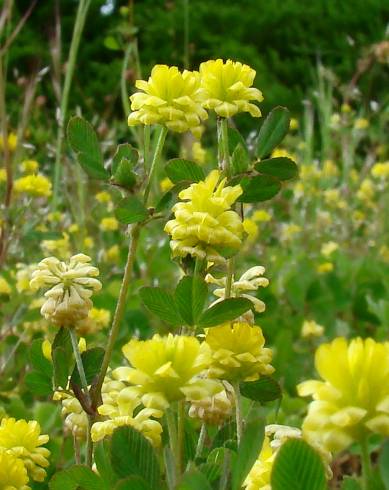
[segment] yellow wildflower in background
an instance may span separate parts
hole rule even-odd
[[[0,276],[0,295],[3,295],[8,296],[11,294],[12,290],[8,282],[4,277]]]
[[[370,204],[372,200],[373,200],[376,193],[376,189],[374,184],[372,180],[368,178],[366,178],[362,180],[360,187],[357,192],[356,194],[359,200],[363,201],[368,204]]]
[[[28,175],[15,180],[14,183],[14,188],[15,192],[20,194],[24,193],[33,197],[47,197],[51,196],[52,192],[52,185],[49,179],[43,175],[38,174],[36,175]]]
[[[65,263],[54,257],[45,258],[38,264],[37,269],[33,272],[30,286],[35,290],[46,287],[51,288],[43,295],[47,298],[41,309],[41,314],[47,319],[60,326],[67,326],[74,327],[77,322],[87,317],[89,312],[93,305],[90,299],[93,293],[100,290],[102,286],[99,280],[95,279],[99,274],[99,270],[89,264],[91,258],[83,254],[78,254],[71,257],[69,261]]]
[[[89,312],[88,317],[80,321],[77,325],[77,329],[78,333],[82,335],[86,335],[97,332],[105,328],[110,324],[111,316],[110,310],[94,308],[94,306]]]
[[[389,161],[387,162],[381,163],[377,163],[372,167],[371,172],[372,175],[377,178],[388,179],[389,177]]]
[[[36,173],[37,172],[39,168],[39,164],[37,161],[33,160],[25,160],[21,162],[20,167],[20,168],[23,173],[32,174]]]
[[[27,421],[23,419],[17,421],[13,418],[5,418],[1,420],[0,429],[0,448],[22,460],[29,474],[33,480],[41,482],[45,479],[46,475],[45,468],[49,466],[48,458],[50,455],[50,451],[42,446],[47,443],[49,439],[49,435],[41,435],[41,431],[39,423],[35,421]]]
[[[212,362],[208,372],[210,377],[231,381],[252,381],[260,378],[261,375],[269,375],[273,373],[274,369],[270,364],[272,357],[272,351],[268,348],[264,348],[265,341],[262,330],[259,326],[253,326],[244,322],[233,322],[231,323],[226,323],[220,326],[209,328],[206,333],[205,341],[211,351]]]
[[[266,222],[270,221],[272,217],[271,216],[266,210],[258,210],[253,213],[252,218],[255,221],[262,222]]]
[[[17,146],[17,136],[14,132],[10,132],[7,139],[8,147],[9,152],[13,153],[15,150]],[[3,136],[1,134],[0,137],[0,150],[3,150],[5,145],[4,144]]]
[[[119,224],[118,220],[114,217],[106,217],[101,220],[99,227],[102,231],[114,231],[118,230],[119,226]]]
[[[47,216],[47,220],[50,222],[58,223],[59,222],[64,218],[64,214],[59,211],[53,211],[55,212],[50,212]]]
[[[6,170],[3,168],[1,168],[0,171],[0,183],[2,182],[6,182],[7,178]]]
[[[104,261],[114,263],[118,262],[120,258],[120,250],[119,245],[115,244],[105,251],[103,257],[104,257]]]
[[[328,257],[333,254],[337,249],[338,251],[339,246],[336,242],[332,241],[331,241],[324,243],[321,248],[321,253],[324,257]]]
[[[192,145],[192,156],[194,161],[200,165],[204,165],[206,158],[206,151],[202,146],[200,141],[194,141]]]
[[[142,401],[136,388],[128,386],[122,382],[113,380],[107,376],[104,383],[102,391],[102,399],[103,403],[97,408],[100,415],[107,419],[100,421],[94,423],[91,430],[92,441],[96,442],[112,434],[115,429],[122,426],[131,426],[140,432],[155,446],[160,446],[161,442],[162,425],[151,417],[158,418],[162,416],[163,412],[154,408],[143,408],[139,410]]]
[[[327,204],[331,207],[335,208],[344,209],[347,207],[347,202],[343,199],[341,198],[341,194],[339,189],[335,188],[333,189],[328,189],[324,191],[324,199],[326,203]]]
[[[166,409],[170,403],[188,397],[192,399],[200,399],[212,393],[217,385],[209,380],[201,379],[197,376],[209,367],[210,359],[210,353],[208,345],[200,342],[194,337],[170,335],[163,337],[157,334],[152,339],[144,341],[133,339],[121,349],[132,367],[122,367],[113,371],[114,378],[132,383],[136,387],[142,402],[146,407],[162,410]]]
[[[0,490],[32,490],[28,485],[29,480],[27,475],[27,471],[23,463],[23,461],[17,458],[12,454],[3,449],[0,449]]]
[[[304,338],[319,337],[323,335],[324,331],[324,327],[318,324],[313,320],[305,320],[303,323],[301,330],[301,336]]]
[[[174,185],[172,181],[167,177],[160,181],[160,188],[163,193],[168,192]]]
[[[362,130],[366,129],[369,125],[369,121],[365,118],[360,118],[356,119],[354,124],[354,128],[358,130]]]
[[[184,132],[190,130],[195,134],[199,135],[201,122],[209,117],[202,105],[202,91],[200,87],[200,76],[198,72],[185,70],[181,73],[176,66],[155,65],[152,71],[148,81],[136,80],[136,87],[142,91],[137,92],[130,97],[132,113],[128,116],[128,125],[132,126],[142,124],[146,125],[159,124],[165,125],[168,129],[178,132]]]
[[[61,259],[65,259],[69,258],[71,253],[70,250],[70,241],[68,233],[63,233],[63,237],[56,240],[43,240],[41,243],[41,248],[45,255],[53,254],[57,255]]]
[[[324,163],[322,171],[323,177],[327,178],[339,176],[339,170],[337,166],[333,161],[334,160],[326,159]]]
[[[101,191],[95,195],[96,200],[101,203],[107,203],[111,202],[111,195],[106,191]]]
[[[249,218],[245,218],[243,221],[243,226],[244,230],[247,234],[247,240],[250,244],[251,243],[255,241],[259,234],[259,230],[257,225],[253,219]]]
[[[330,343],[321,345],[317,350],[315,356],[315,365],[318,372],[323,381],[311,380],[301,383],[297,388],[300,396],[313,396],[313,400],[308,407],[308,413],[303,424],[303,431],[312,439],[316,440],[330,451],[336,452],[344,450],[355,441],[359,441],[367,434],[374,433],[389,437],[389,342],[380,343],[370,338],[364,339],[359,338],[353,339],[349,342],[344,337],[338,337]]]
[[[231,117],[240,112],[249,112],[252,117],[261,117],[261,111],[252,101],[262,102],[263,98],[262,93],[257,89],[252,86],[257,72],[247,65],[229,60],[225,62],[221,59],[217,59],[201,63],[200,68],[201,84],[204,99],[203,104],[206,109],[214,110],[218,116],[225,117]]]
[[[333,271],[334,267],[333,263],[329,262],[325,262],[320,264],[316,267],[316,271],[319,273],[317,274],[323,274],[328,273]]]
[[[302,230],[300,226],[293,223],[286,223],[282,225],[281,229],[281,233],[280,237],[281,241],[289,241],[294,239],[295,235],[299,234]]]
[[[16,281],[16,288],[19,293],[27,292],[31,292],[30,283],[31,277],[33,272],[36,268],[37,264],[23,264],[17,264]]]
[[[292,131],[296,131],[299,127],[299,123],[297,119],[295,118],[291,118],[290,120],[289,129]]]
[[[88,249],[90,249],[94,247],[94,241],[92,237],[88,236],[84,238],[83,243],[84,247]]]
[[[225,187],[226,179],[220,180],[220,174],[219,170],[213,170],[204,181],[193,184],[179,193],[179,198],[186,201],[177,203],[173,208],[175,219],[168,221],[164,229],[172,238],[170,245],[173,255],[177,257],[184,257],[188,255],[215,262],[223,262],[224,259],[216,247],[226,247],[238,250],[242,243],[243,227],[240,216],[230,208],[243,191],[240,185]]]
[[[287,150],[283,148],[276,148],[272,151],[271,156],[271,158],[275,158],[284,157],[291,159],[294,161],[298,160],[297,159],[295,155],[291,153]]]

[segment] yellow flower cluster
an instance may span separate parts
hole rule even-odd
[[[40,434],[40,427],[37,421],[16,420],[13,418],[3,418],[0,425],[0,451],[4,451],[20,460],[26,468],[28,474],[33,480],[41,482],[45,479],[46,475],[45,468],[49,466],[48,458],[51,452],[42,446],[48,442],[49,436]],[[20,476],[24,473],[20,470],[16,473]],[[0,465],[0,472],[2,469],[2,465]]]
[[[359,441],[367,435],[374,433],[389,437],[389,343],[380,343],[370,338],[364,340],[360,338],[352,339],[349,343],[344,337],[340,337],[327,344],[321,345],[316,352],[315,359],[315,366],[323,381],[312,380],[306,381],[298,385],[298,392],[300,396],[313,396],[313,401],[309,404],[308,413],[303,424],[303,430],[311,439],[315,439],[330,451],[337,452],[345,449],[355,441]]]
[[[29,480],[28,477],[26,468],[21,460],[16,457],[12,454],[7,452],[3,449],[0,449],[0,490],[32,490],[27,484]]]
[[[14,183],[14,189],[16,193],[22,194],[26,194],[33,197],[49,197],[52,192],[52,185],[49,179],[43,175],[39,174],[35,175],[28,175],[15,180]]]
[[[31,288],[36,290],[45,287],[51,287],[44,295],[47,298],[41,309],[41,314],[48,320],[52,321],[55,325],[74,327],[78,321],[82,320],[88,316],[89,311],[93,305],[90,298],[94,292],[100,290],[102,286],[100,282],[96,278],[99,274],[98,269],[90,265],[91,258],[83,254],[78,254],[71,257],[69,261],[65,263],[54,257],[45,258],[38,264],[37,269],[33,272],[30,284]]]
[[[142,124],[146,125],[157,124],[162,124],[172,131],[183,132],[190,130],[196,134],[200,134],[200,123],[207,118],[207,113],[202,106],[202,92],[200,86],[200,76],[198,72],[192,72],[185,70],[181,73],[177,67],[169,67],[165,65],[157,65],[153,67],[149,81],[137,80],[136,87],[141,90],[130,97],[132,113],[128,116],[128,126]]]
[[[155,334],[152,339],[144,341],[133,339],[123,347],[123,352],[132,367],[120,367],[113,371],[113,376],[117,379],[133,384],[145,407],[160,410],[166,409],[170,403],[187,397],[192,400],[201,399],[220,390],[220,385],[214,381],[198,377],[210,366],[210,350],[207,344],[199,342],[196,338],[187,336],[175,336],[171,334],[165,337]]]
[[[55,240],[43,240],[41,243],[41,248],[44,253],[48,255],[51,254],[55,254],[61,259],[67,259],[71,256],[70,247],[70,241],[68,233],[63,233],[63,237]]]
[[[221,252],[216,249],[224,247],[238,249],[242,242],[243,227],[239,215],[231,209],[232,205],[242,193],[241,185],[225,187],[226,179],[220,180],[220,174],[219,170],[213,170],[204,181],[193,184],[179,193],[179,198],[186,201],[177,203],[173,208],[175,219],[168,221],[164,229],[172,238],[170,245],[174,257],[184,257],[188,255],[215,262],[225,262]]]
[[[0,295],[10,296],[8,295],[10,295],[12,291],[11,287],[8,282],[4,277],[0,276]]]
[[[148,81],[136,80],[136,86],[140,91],[130,96],[132,113],[128,117],[128,126],[142,124],[146,125],[161,124],[173,131],[182,132],[190,130],[195,136],[200,137],[202,132],[201,124],[208,116],[206,109],[214,110],[219,117],[230,117],[240,112],[248,112],[254,117],[262,116],[260,110],[252,101],[262,102],[263,98],[262,93],[257,89],[252,87],[256,72],[247,65],[229,60],[225,62],[220,59],[206,61],[200,65],[199,71],[186,71],[180,72],[176,66],[170,67],[163,65],[154,65]]]
[[[111,318],[111,314],[109,310],[95,308],[93,307],[89,312],[88,317],[78,322],[77,327],[77,332],[81,335],[88,335],[99,331],[107,327],[110,323]]]
[[[115,231],[119,228],[119,224],[118,220],[114,217],[106,217],[101,220],[99,228],[103,231]]]
[[[372,176],[378,178],[384,179],[388,179],[389,177],[389,161],[387,162],[381,163],[377,163],[372,167],[371,172]]]
[[[37,172],[39,168],[39,164],[37,161],[33,160],[25,160],[21,162],[20,167],[21,171],[27,174],[33,174]]]
[[[258,379],[262,375],[269,375],[273,373],[274,369],[270,364],[272,357],[272,352],[269,348],[264,348],[265,340],[261,328],[244,322],[233,322],[210,328],[206,332],[205,342],[210,348],[212,361],[208,372],[210,377],[231,381],[252,381]]]
[[[11,153],[15,151],[17,144],[18,141],[17,136],[14,132],[10,132],[8,135],[7,141],[8,145],[8,149]],[[4,140],[2,135],[0,135],[0,150],[3,150],[5,145],[4,144]]]
[[[318,337],[322,336],[324,332],[324,327],[318,324],[313,320],[305,320],[303,323],[301,330],[301,335],[303,338],[307,338]]]
[[[254,100],[260,102],[263,100],[262,93],[257,89],[252,87],[256,73],[254,70],[247,65],[229,60],[225,62],[221,59],[217,59],[201,63],[200,67],[201,85],[204,92],[203,96],[204,100],[203,104],[205,108],[214,110],[218,116],[225,117],[231,117],[240,112],[248,112],[254,117],[261,117],[261,110],[255,105],[250,102]]]
[[[131,426],[140,432],[155,446],[159,446],[161,442],[162,425],[151,417],[157,418],[161,417],[163,413],[159,410],[154,408],[145,408],[139,409],[141,405],[141,400],[137,389],[129,386],[119,380],[114,380],[107,376],[103,385],[102,392],[102,399],[103,403],[98,408],[99,414],[106,418],[106,420],[95,422],[92,427],[91,432],[92,440],[96,442],[112,434],[115,429],[122,426]]]

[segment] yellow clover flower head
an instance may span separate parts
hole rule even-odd
[[[81,439],[85,438],[88,428],[88,418],[77,398],[76,398],[67,392],[61,391],[55,391],[52,399],[56,401],[61,400],[62,404],[62,408],[61,412],[64,418],[64,425],[65,429],[72,433],[74,437]]]
[[[17,264],[16,281],[16,288],[19,293],[31,292],[30,286],[30,282],[33,271],[36,269],[36,264],[25,264],[19,263]]]
[[[110,324],[111,316],[110,310],[94,308],[94,306],[89,312],[88,317],[80,321],[77,325],[77,332],[82,335],[86,335],[90,334],[95,333],[105,328]]]
[[[137,389],[126,385],[123,381],[114,380],[107,376],[104,383],[102,391],[102,397],[103,403],[98,408],[98,413],[107,419],[100,421],[94,423],[91,430],[92,440],[96,442],[112,434],[117,427],[126,426],[131,426],[140,432],[149,440],[151,444],[157,447],[161,444],[162,425],[151,417],[158,418],[162,416],[163,412],[154,408],[145,408],[139,409],[141,405],[141,400]]]
[[[102,231],[114,231],[118,230],[119,226],[119,224],[118,220],[114,217],[106,217],[101,220],[99,227]]]
[[[231,117],[240,112],[248,112],[254,117],[261,117],[261,112],[257,105],[253,104],[252,101],[262,102],[263,98],[262,93],[257,89],[252,87],[256,73],[252,68],[247,65],[229,60],[225,62],[221,59],[217,59],[201,63],[200,67],[201,83],[204,93],[204,99],[203,106],[207,109],[214,110],[218,116],[225,117]]]
[[[49,179],[43,175],[38,174],[36,175],[28,175],[15,180],[14,185],[14,189],[16,193],[22,194],[26,194],[33,197],[47,197],[51,196],[52,190],[52,185]]]
[[[216,378],[231,381],[252,381],[260,378],[261,375],[269,375],[273,373],[274,369],[270,364],[272,357],[272,351],[268,348],[264,348],[265,341],[262,330],[259,326],[252,326],[245,322],[234,322],[232,323],[226,323],[220,326],[209,328],[206,334],[205,342],[210,347],[212,359],[211,365],[208,372],[210,378]]]
[[[23,172],[27,174],[33,174],[37,172],[39,168],[39,164],[37,161],[33,160],[25,160],[21,162],[20,167],[22,171]]]
[[[199,419],[208,424],[220,426],[228,418],[232,415],[234,406],[234,396],[231,388],[226,387],[223,386],[220,392],[198,400],[193,400],[189,409],[189,415],[190,417]]]
[[[69,258],[71,254],[70,249],[70,239],[68,233],[63,233],[63,237],[58,239],[50,240],[43,240],[40,245],[43,252],[48,255],[51,254],[56,254],[59,258],[64,259]]]
[[[50,456],[50,451],[42,446],[47,443],[49,439],[49,435],[41,435],[41,431],[39,423],[35,421],[27,421],[23,419],[17,421],[13,418],[5,418],[1,420],[0,429],[0,450],[2,449],[13,455],[23,461],[28,473],[33,480],[41,482],[45,479],[46,475],[44,468],[49,467],[49,462],[47,458]]]
[[[168,129],[181,133],[189,130],[199,135],[201,131],[200,126],[202,121],[208,118],[207,113],[201,103],[203,98],[200,86],[200,76],[198,72],[185,70],[181,73],[176,66],[155,65],[148,80],[136,80],[136,87],[141,90],[130,96],[132,113],[128,116],[128,125],[132,126],[141,124],[145,125],[160,124],[165,125]]]
[[[184,257],[189,255],[214,262],[225,262],[218,248],[225,247],[238,250],[242,243],[243,226],[239,215],[230,208],[243,191],[240,185],[226,187],[226,178],[220,180],[220,174],[219,170],[212,170],[205,180],[193,184],[179,193],[179,198],[185,201],[176,204],[173,208],[175,219],[168,221],[164,229],[172,238],[170,245],[174,257]]]
[[[301,330],[301,335],[303,338],[307,338],[318,337],[322,336],[324,332],[324,327],[320,325],[313,320],[305,320],[303,323]]]
[[[115,378],[132,383],[136,388],[145,407],[163,410],[168,407],[170,403],[185,398],[200,399],[220,390],[220,385],[211,380],[202,379],[198,376],[209,367],[210,359],[210,350],[208,344],[200,343],[195,337],[170,335],[163,337],[157,334],[149,340],[143,341],[133,339],[123,347],[123,352],[132,367],[125,367],[117,368],[113,373]]]
[[[374,164],[371,170],[371,175],[372,173],[373,177],[384,179],[389,179],[389,161],[387,161],[387,162]]]
[[[6,452],[4,449],[0,449],[0,490],[30,490],[30,487],[26,485],[29,481],[27,474],[27,471],[22,461],[16,457],[11,453]]]
[[[9,296],[11,295],[12,291],[11,287],[8,282],[4,277],[0,276],[0,295]]]
[[[43,295],[47,298],[41,309],[41,314],[47,319],[60,326],[75,326],[77,322],[87,317],[89,312],[93,305],[90,298],[94,292],[99,291],[102,286],[99,280],[95,279],[99,274],[99,270],[95,267],[90,265],[91,258],[83,254],[78,254],[71,257],[68,262],[63,262],[54,257],[45,258],[38,264],[37,269],[33,272],[30,287],[36,290],[47,287],[51,288]]]
[[[17,146],[17,142],[18,142],[17,136],[14,132],[10,132],[8,135],[7,141],[8,151],[12,153],[14,152]],[[3,150],[5,146],[4,143],[3,135],[0,135],[0,150]]]
[[[374,433],[389,437],[389,342],[380,343],[370,338],[365,339],[357,338],[353,339],[349,342],[342,336],[329,343],[321,345],[317,350],[315,356],[315,365],[318,372],[323,381],[309,380],[302,383],[297,387],[300,396],[312,396],[313,400],[308,407],[308,413],[303,424],[303,430],[311,439],[315,439],[330,451],[337,452],[347,448],[352,443],[359,440],[367,434]]]

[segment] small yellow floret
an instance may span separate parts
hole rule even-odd
[[[52,185],[49,179],[43,175],[39,174],[35,175],[28,175],[15,180],[14,183],[14,188],[15,192],[20,194],[24,193],[33,197],[47,197],[51,196],[52,190],[51,192]]]
[[[8,296],[11,294],[12,290],[9,284],[5,278],[1,276],[0,277],[0,295],[4,295]]]
[[[324,327],[318,324],[313,320],[305,320],[302,326],[301,333],[302,338],[318,337],[322,336],[324,332]]]
[[[102,219],[99,226],[102,231],[114,231],[118,230],[119,226],[119,224],[118,220],[114,217],[107,217]]]
[[[22,171],[23,172],[27,174],[33,174],[37,172],[39,168],[39,164],[37,161],[33,160],[25,160],[21,162],[20,167]]]

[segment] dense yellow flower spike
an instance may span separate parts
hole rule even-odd
[[[314,400],[309,404],[308,413],[303,424],[303,430],[311,437],[324,445],[328,450],[336,452],[347,448],[352,442],[361,440],[364,436],[374,432],[389,437],[389,343],[379,343],[370,338],[364,340],[359,337],[348,342],[344,337],[338,337],[330,343],[321,345],[316,352],[315,359],[315,366],[323,381],[310,380],[302,383],[298,386],[298,392],[300,396],[312,395]]]
[[[29,195],[33,197],[48,197],[52,194],[51,188],[52,186],[50,180],[43,175],[39,174],[37,175],[28,175],[15,180],[14,185],[14,189],[16,193],[23,193]]]
[[[94,292],[100,290],[102,286],[100,282],[95,277],[99,275],[99,270],[88,263],[92,260],[89,256],[82,254],[78,254],[71,257],[69,261],[65,263],[54,257],[50,257],[42,260],[38,265],[36,270],[32,273],[31,288],[36,290],[45,287],[51,287],[44,295],[47,298],[41,309],[41,314],[47,319],[57,325],[66,326],[74,326],[78,321],[87,317],[89,312],[93,305],[90,298]]]
[[[46,476],[45,468],[49,466],[48,458],[50,454],[49,450],[41,446],[49,441],[49,435],[40,435],[40,425],[35,421],[16,420],[13,418],[5,418],[1,420],[0,431],[0,449],[3,449],[23,461],[28,473],[34,481],[43,481]]]
[[[141,400],[137,389],[129,386],[120,381],[113,380],[106,377],[102,392],[102,396],[103,404],[99,406],[98,410],[99,414],[107,418],[106,420],[95,422],[92,427],[91,433],[93,442],[97,442],[107,436],[111,436],[113,432],[117,427],[126,426],[131,426],[140,432],[155,446],[159,446],[161,442],[162,425],[157,421],[152,419],[151,417],[157,418],[162,416],[163,412],[154,408],[143,408],[139,410],[141,404]]]
[[[201,135],[200,122],[208,118],[207,113],[201,104],[202,100],[202,92],[200,86],[200,76],[198,72],[184,71],[180,72],[177,67],[169,67],[165,65],[155,65],[152,71],[148,81],[136,80],[136,87],[142,91],[130,96],[132,113],[128,116],[128,126],[142,124],[146,125],[157,124],[162,124],[172,131],[183,132],[190,130],[196,135]]]
[[[206,344],[211,348],[212,362],[209,371],[210,378],[217,378],[232,381],[252,381],[258,379],[262,375],[269,375],[274,372],[274,368],[270,364],[272,357],[272,351],[268,348],[264,348],[265,340],[261,328],[244,322],[225,323],[221,326],[209,328],[205,337]]]
[[[221,59],[217,59],[201,63],[200,67],[201,85],[204,90],[204,100],[203,104],[206,109],[214,110],[216,114],[222,117],[231,117],[240,112],[248,112],[254,117],[260,117],[261,113],[260,109],[250,101],[256,101],[261,102],[263,99],[262,93],[257,89],[252,87],[256,72],[247,65],[229,60],[225,62]]]
[[[30,490],[30,486],[27,486],[28,481],[27,471],[22,461],[14,456],[13,454],[7,452],[3,449],[0,449],[0,490]]]
[[[173,208],[175,219],[168,221],[164,229],[172,238],[170,245],[174,257],[184,257],[189,255],[214,262],[223,262],[224,259],[216,247],[226,247],[238,250],[242,243],[243,227],[239,215],[230,207],[242,193],[241,185],[225,187],[226,179],[220,180],[220,174],[219,170],[213,170],[204,180],[194,184],[179,193],[179,198],[186,201],[177,203]]]
[[[170,403],[187,397],[191,399],[200,399],[220,390],[219,384],[211,380],[201,379],[197,377],[208,368],[210,361],[210,353],[208,345],[200,342],[194,337],[169,335],[165,337],[155,334],[152,339],[144,341],[133,339],[123,347],[123,353],[133,367],[123,367],[116,369],[113,373],[115,378],[129,382],[135,385],[143,403],[148,408],[163,410],[168,407]]]

